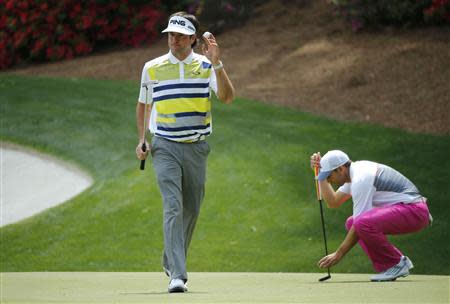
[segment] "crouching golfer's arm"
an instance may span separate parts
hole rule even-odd
[[[138,144],[136,148],[136,155],[139,160],[143,160],[146,159],[150,149],[150,145],[149,144],[145,139],[144,121],[145,117],[145,104],[140,102],[137,102],[136,111],[136,120],[138,135]],[[149,120],[151,109],[151,105],[147,105],[147,119]],[[145,142],[146,149],[145,153],[142,149],[142,147]],[[148,121],[146,125],[148,126]]]
[[[351,195],[340,191],[335,191],[329,182],[333,182],[334,174],[342,174],[342,168],[336,168],[334,173],[333,173],[326,179],[319,181],[321,190],[322,197],[330,208],[336,208],[342,205],[343,203],[351,198]],[[320,268],[327,268],[336,265],[354,246],[358,241],[358,237],[353,227],[352,227],[347,234],[346,238],[344,240],[336,251],[324,257],[317,263]],[[312,155],[310,159],[311,165],[312,168],[316,167],[320,167],[320,159],[321,161],[320,151]]]
[[[359,239],[354,229],[354,227],[352,227],[347,234],[346,238],[344,240],[336,251],[324,257],[318,262],[318,266],[321,268],[326,268],[331,267],[337,264],[350,250],[357,243]]]
[[[329,208],[337,208],[343,204],[343,203],[351,198],[351,195],[340,191],[335,191],[327,179],[319,181],[322,196],[326,203]],[[311,168],[320,167],[320,163],[321,157],[320,152],[312,154],[310,158],[310,162]]]

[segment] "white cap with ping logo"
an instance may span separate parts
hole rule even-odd
[[[172,16],[169,21],[167,28],[162,31],[162,33],[171,32],[175,32],[180,33],[186,35],[193,35],[197,32],[193,24],[187,19],[181,16]]]

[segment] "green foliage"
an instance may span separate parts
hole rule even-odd
[[[318,272],[316,263],[324,251],[318,204],[316,200],[312,172],[308,165],[311,152],[343,149],[354,159],[370,159],[391,165],[410,178],[429,199],[431,211],[435,219],[433,226],[419,233],[391,238],[415,263],[415,274],[449,274],[448,264],[449,248],[448,244],[449,218],[448,198],[445,192],[450,163],[445,162],[450,146],[450,137],[410,134],[403,131],[358,123],[344,123],[321,118],[292,110],[241,99],[228,106],[214,101],[214,133],[208,140],[212,149],[208,163],[206,196],[187,262],[189,271]],[[138,85],[129,82],[27,77],[0,74],[1,140],[16,142],[78,163],[94,176],[95,182],[88,190],[71,200],[18,223],[0,228],[1,272],[28,271],[161,271],[160,260],[162,249],[162,210],[160,196],[150,161],[145,171],[140,171],[134,154],[137,138],[134,113]],[[345,236],[344,222],[351,213],[351,203],[337,209],[324,209],[330,251],[336,248]],[[358,246],[332,271],[339,272],[372,272],[370,263]]]

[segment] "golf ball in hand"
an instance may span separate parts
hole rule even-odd
[[[209,36],[213,35],[209,32],[205,32],[203,35],[203,37],[208,39],[209,38],[211,37]]]

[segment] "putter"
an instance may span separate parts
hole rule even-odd
[[[147,142],[145,140],[147,129],[147,119],[148,93],[148,89],[149,85],[153,89],[153,85],[158,83],[158,81],[156,80],[152,80],[147,82],[142,83],[142,87],[145,87],[146,93],[145,98],[144,117],[144,128],[142,138],[142,143],[143,141],[142,148],[141,148],[144,153],[147,149],[145,142]],[[142,159],[140,163],[140,170],[144,170],[145,168],[145,163],[146,159]]]
[[[325,249],[325,254],[328,255],[327,241],[326,236],[324,220],[322,202],[322,198],[321,194],[320,185],[318,181],[318,167],[314,167],[315,178],[316,194],[319,202],[320,208],[321,221],[322,225],[323,234]],[[331,278],[330,272],[330,268],[328,266],[327,271],[328,271],[328,275],[319,279],[320,283],[321,282],[325,281]]]

